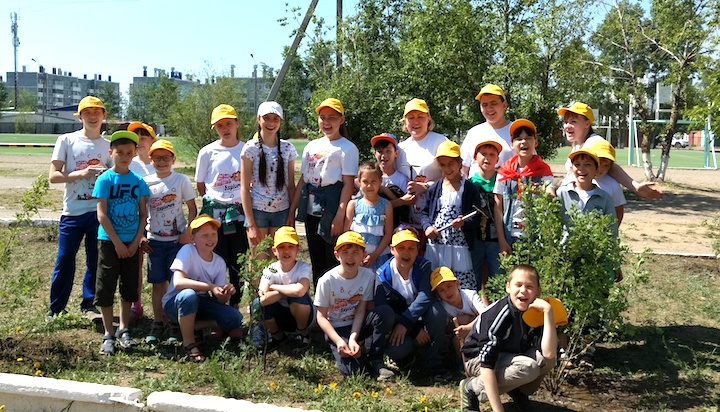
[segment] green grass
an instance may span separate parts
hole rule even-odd
[[[669,168],[704,168],[704,152],[702,148],[686,149],[677,149],[673,148],[670,152],[670,157]],[[564,164],[570,152],[570,146],[559,147],[557,157],[550,159],[545,159],[548,164]],[[628,149],[616,149],[616,162],[621,165],[628,165]],[[661,149],[654,149],[650,151],[654,169],[658,167],[660,163]],[[716,159],[720,160],[716,152]],[[712,158],[710,164],[712,166]],[[640,160],[642,163],[642,156]]]

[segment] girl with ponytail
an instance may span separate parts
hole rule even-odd
[[[277,102],[269,101],[259,105],[257,115],[257,132],[253,139],[247,142],[241,154],[241,181],[243,210],[245,211],[245,225],[249,244],[254,248],[266,236],[273,236],[276,230],[285,224],[295,187],[294,178],[295,159],[299,156],[293,145],[285,140],[281,140],[279,131],[283,116],[283,109]],[[260,251],[258,258],[267,258],[267,251]]]

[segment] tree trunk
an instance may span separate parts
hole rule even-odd
[[[666,129],[662,151],[661,162],[658,172],[658,181],[664,181],[666,171],[669,161],[672,140],[677,124],[681,104],[687,77],[688,75],[685,69],[685,60],[683,63],[678,71],[677,77],[674,84],[673,83],[674,89],[672,95],[672,102],[670,119]]]
[[[651,181],[655,181],[655,176],[653,170],[650,152],[648,151],[646,152],[643,147],[642,158],[645,175],[647,180]]]
[[[664,182],[665,176],[666,171],[669,160],[669,155],[665,155],[665,151],[663,148],[663,153],[661,156],[660,165],[658,170],[657,179],[659,181],[660,181]]]

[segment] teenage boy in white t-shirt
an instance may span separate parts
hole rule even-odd
[[[82,290],[81,312],[95,321],[100,321],[100,313],[94,305],[96,275],[98,254],[97,245],[98,224],[97,215],[97,200],[92,197],[95,180],[100,174],[113,165],[109,152],[110,143],[101,136],[102,125],[107,116],[102,100],[92,96],[87,96],[80,101],[76,115],[83,125],[81,130],[59,136],[54,147],[49,173],[49,183],[65,183],[63,209],[58,228],[58,252],[51,280],[49,316],[54,316],[64,312],[72,290],[76,266],[76,257],[81,241],[85,238],[86,267]]]
[[[143,177],[151,192],[148,202],[149,218],[146,228],[146,237],[141,244],[142,251],[148,253],[148,283],[152,283],[152,302],[154,321],[146,338],[147,344],[157,344],[164,327],[164,314],[162,306],[162,298],[166,293],[173,274],[170,267],[182,245],[190,243],[191,235],[189,224],[197,215],[197,207],[195,201],[195,191],[188,176],[173,171],[172,167],[175,162],[175,151],[172,143],[167,140],[161,139],[153,143],[148,151],[149,158],[156,173]],[[186,219],[183,210],[183,202],[188,208],[188,218]]]
[[[309,264],[305,262],[296,260],[299,252],[299,239],[295,228],[284,226],[275,231],[272,251],[278,261],[271,264],[263,270],[259,286],[259,302],[263,309],[263,323],[269,335],[267,345],[268,350],[273,350],[287,340],[285,332],[296,332],[295,343],[298,348],[305,348],[310,344],[309,327],[314,318],[314,309],[312,300],[309,294],[309,289],[312,272]]]

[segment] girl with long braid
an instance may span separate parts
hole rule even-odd
[[[258,108],[257,117],[258,126],[256,136],[245,145],[241,154],[241,180],[243,209],[245,213],[245,225],[249,244],[254,248],[268,235],[272,237],[278,228],[285,225],[295,186],[294,179],[295,160],[298,156],[296,149],[290,142],[280,139],[279,129],[283,118],[283,108],[274,101],[263,102]],[[268,251],[259,251],[257,258],[267,258]]]

